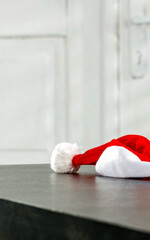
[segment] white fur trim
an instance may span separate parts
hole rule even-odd
[[[51,166],[52,170],[58,173],[73,173],[77,172],[80,166],[73,166],[72,164],[72,160],[75,155],[80,154],[80,149],[77,145],[76,143],[72,144],[70,143],[64,142],[55,146],[54,150],[51,157]]]
[[[106,148],[106,149],[102,154],[97,162],[96,166],[96,170],[98,174],[105,176],[116,177],[124,178],[133,177],[149,177],[150,175],[150,162],[144,162],[140,160],[137,156],[130,151],[123,147],[117,146],[113,146]]]

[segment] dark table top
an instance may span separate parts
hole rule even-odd
[[[119,226],[128,227],[128,228],[142,231],[150,232],[150,180],[124,179],[120,179],[101,177],[96,174],[93,166],[83,167],[82,166],[78,174],[57,174],[51,171],[49,165],[21,165],[15,166],[11,166],[0,166],[0,198],[5,199],[12,200],[16,202],[23,203],[32,206],[38,207],[56,212],[65,213],[80,217],[84,217],[90,219]]]

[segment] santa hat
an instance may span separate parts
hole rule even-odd
[[[124,178],[133,177],[150,177],[150,141],[146,138],[142,136],[138,135],[127,135],[116,139],[111,140],[111,141],[100,146],[89,150],[84,153],[81,153],[79,148],[75,142],[75,144],[65,143],[61,143],[56,146],[52,154],[51,159],[51,167],[55,172],[60,173],[73,173],[77,172],[81,165],[95,165],[95,170],[96,168],[97,173],[103,176],[116,177]]]

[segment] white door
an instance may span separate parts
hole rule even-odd
[[[86,149],[99,145],[121,135],[131,133],[142,134],[150,138],[149,117],[149,90],[150,86],[149,79],[149,56],[148,51],[149,27],[135,22],[131,24],[131,17],[139,15],[149,18],[150,5],[148,0],[120,0],[50,0],[4,1],[0,0],[1,7],[0,12],[0,164],[41,163],[48,163],[54,145],[62,141],[76,142]],[[141,37],[135,38],[135,34]]]

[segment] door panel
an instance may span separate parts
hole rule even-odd
[[[49,162],[48,156],[45,153],[52,150],[55,143],[65,138],[65,88],[64,55],[64,40],[53,40],[44,39],[38,40],[21,40],[0,40],[0,100],[1,104],[0,111],[0,154],[9,159],[10,152],[28,152],[28,157],[30,152],[35,153],[33,158],[30,159],[30,163],[34,162],[36,153],[38,153],[38,157],[44,155],[40,162]],[[23,153],[20,161],[21,162],[23,158]],[[1,157],[0,161],[3,161]]]

